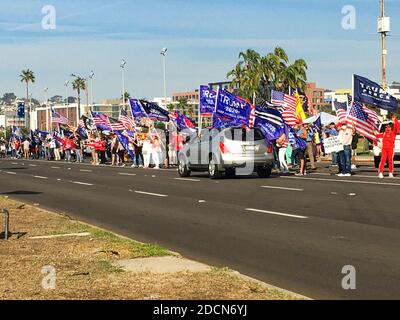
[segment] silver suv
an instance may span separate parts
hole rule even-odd
[[[272,170],[274,159],[273,148],[268,143],[262,131],[256,128],[248,130],[240,127],[234,127],[220,130],[214,129],[206,129],[202,131],[200,137],[196,136],[188,138],[184,146],[178,155],[178,171],[181,177],[189,177],[192,171],[203,172],[207,170],[211,179],[219,179],[224,172],[228,176],[232,177],[236,175],[250,175],[257,172],[260,177],[265,178],[270,176]]]

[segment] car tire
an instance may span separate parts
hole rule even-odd
[[[191,171],[188,166],[186,162],[181,158],[178,163],[178,172],[181,178],[182,177],[189,177],[191,175]]]
[[[220,171],[217,163],[214,156],[211,156],[209,162],[208,171],[210,179],[218,179],[221,177],[221,173]]]
[[[381,157],[379,156],[374,156],[374,162],[375,168],[376,168],[378,169],[380,165],[381,159]]]
[[[225,172],[226,176],[230,178],[234,178],[236,175],[236,169],[234,168],[227,168]]]
[[[268,178],[270,177],[272,172],[272,168],[270,167],[266,167],[268,168],[262,168],[257,170],[257,173],[260,178]]]

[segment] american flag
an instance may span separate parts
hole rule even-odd
[[[365,106],[363,106],[363,110],[368,114],[368,122],[377,127],[380,122],[378,115],[374,110],[372,110]]]
[[[69,121],[68,120],[67,118],[63,116],[58,113],[52,108],[51,107],[52,121],[53,123],[64,124],[62,125],[67,125]]]
[[[135,126],[135,121],[130,117],[129,116],[126,110],[122,109],[120,112],[119,118],[118,120],[124,125],[127,130],[130,130],[135,129],[136,125]]]
[[[107,126],[109,125],[108,120],[108,116],[104,114],[97,112],[92,112],[92,116],[93,122],[95,126]]]
[[[297,102],[297,101],[296,97],[289,95],[286,94],[282,92],[276,91],[273,90],[272,92],[271,101],[273,104],[282,105],[286,107],[286,109],[289,109],[295,112],[296,112]]]
[[[376,140],[376,136],[377,130],[375,126],[370,122],[368,113],[364,111],[362,104],[355,102],[351,108],[348,117],[348,122],[354,125],[357,132],[369,139]]]
[[[345,122],[347,117],[347,103],[345,102],[342,103],[337,101],[334,101],[334,106],[336,110],[336,113],[339,119],[339,122]]]
[[[274,104],[281,105],[285,108],[282,111],[282,117],[285,121],[286,124],[290,126],[295,126],[298,122],[297,116],[296,115],[296,111],[297,101],[296,97],[291,96],[286,94],[282,92],[272,90],[271,102]]]
[[[125,125],[121,122],[118,121],[118,120],[111,117],[109,117],[108,120],[108,125],[112,130],[113,131],[122,131],[126,130],[126,129]]]

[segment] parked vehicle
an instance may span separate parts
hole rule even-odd
[[[373,150],[375,167],[378,168],[381,160],[382,144],[382,139],[378,139],[380,140],[374,144]],[[399,161],[400,159],[400,135],[399,133],[396,137],[395,146],[394,160]],[[380,125],[379,130],[382,134],[384,132],[387,125],[393,123],[390,121],[386,122],[384,122]]]
[[[202,131],[200,137],[196,136],[189,139],[185,144],[183,148],[178,155],[178,171],[181,177],[189,177],[192,171],[202,172],[207,171],[211,179],[219,179],[224,172],[228,176],[232,177],[237,174],[244,175],[250,175],[257,172],[260,177],[264,178],[270,176],[273,166],[274,159],[273,148],[268,143],[262,131],[258,129],[252,129],[248,130],[240,127],[234,127],[220,130],[214,129],[206,129]]]

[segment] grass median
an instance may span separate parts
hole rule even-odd
[[[192,272],[188,271],[175,273],[157,274],[146,272],[128,272],[116,266],[116,262],[123,260],[133,260],[141,258],[163,257],[173,255],[170,251],[156,244],[143,244],[117,235],[111,232],[73,220],[66,216],[43,210],[37,207],[25,205],[5,197],[0,197],[0,208],[7,208],[10,213],[10,226],[11,236],[8,241],[0,240],[0,299],[36,299],[40,300],[57,299],[91,299],[127,299],[142,300],[201,299],[210,300],[217,299],[274,300],[299,299],[300,297],[274,288],[270,288],[256,282],[244,279],[227,269],[212,268],[205,272]],[[55,285],[50,289],[46,284],[48,266],[55,271]]]

